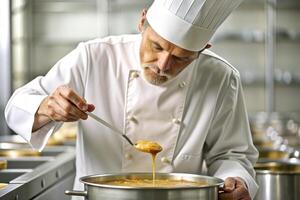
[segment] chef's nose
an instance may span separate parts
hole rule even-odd
[[[171,65],[171,59],[172,55],[171,54],[167,52],[164,52],[160,54],[158,60],[158,66],[161,71],[166,71],[170,69]]]

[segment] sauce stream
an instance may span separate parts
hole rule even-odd
[[[147,140],[140,140],[135,144],[135,148],[141,152],[150,153],[152,157],[152,167],[153,185],[155,185],[155,184],[156,176],[155,178],[156,170],[156,162],[155,162],[157,154],[162,151],[163,147],[162,149],[161,145],[155,142]]]

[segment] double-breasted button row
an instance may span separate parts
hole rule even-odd
[[[183,88],[187,85],[185,81],[183,81],[179,83],[178,86],[179,88]]]
[[[133,115],[129,115],[127,118],[128,120],[133,122],[136,123],[138,122],[138,118],[137,117]],[[178,125],[182,124],[181,123],[181,120],[178,118],[172,118],[172,123]]]
[[[131,73],[130,76],[133,80],[134,79],[139,77],[139,73],[135,71]]]

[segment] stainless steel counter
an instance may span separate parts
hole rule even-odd
[[[39,199],[47,200],[48,199],[57,199],[61,200],[70,198],[64,195],[64,190],[73,188],[73,184],[75,175],[75,148],[72,146],[54,146],[52,147],[46,147],[40,156],[36,157],[21,157],[17,158],[1,157],[0,158],[7,160],[7,169],[0,170],[0,182],[9,183],[6,187],[0,190],[0,200],[16,200]]]

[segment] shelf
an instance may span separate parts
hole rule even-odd
[[[248,31],[230,32],[217,32],[213,38],[213,41],[217,42],[224,41],[239,41],[249,43],[264,43],[265,41],[265,34],[263,31],[259,30],[249,30],[251,31],[246,30]],[[300,32],[297,32],[288,30],[284,30],[278,29],[276,35],[277,42],[300,42]]]
[[[285,73],[287,74],[283,74],[281,77],[277,76],[274,77],[274,84],[278,86],[295,86],[293,85],[299,86],[300,84],[300,75],[296,75]],[[260,85],[264,85],[265,83],[265,79],[264,75],[260,75],[253,73],[247,73],[247,74],[241,71],[240,71],[242,83],[244,85],[251,86]]]
[[[38,1],[36,0],[33,5],[33,9],[34,13],[61,13],[80,12],[86,12],[97,11],[97,1],[50,1]]]
[[[153,1],[151,0],[133,0],[129,1],[119,0],[112,0],[110,1],[109,2],[109,10],[107,11],[118,11],[131,10],[135,10],[140,9],[147,8],[151,5]]]
[[[148,0],[133,0],[129,1],[119,0],[105,0],[107,1],[99,0],[87,1],[79,0],[61,1],[39,0],[35,0],[33,4],[34,6],[33,8],[34,12],[38,13],[42,12],[43,13],[58,13],[81,12],[85,12],[96,11],[98,12],[102,10],[106,12],[109,11],[109,12],[114,11],[122,11],[136,10],[139,8],[149,7],[150,6],[152,1]]]
[[[256,43],[263,43],[265,35],[263,31],[256,31],[250,30],[252,31],[248,31],[230,32],[217,32],[213,38],[213,41],[217,42],[224,41],[238,41]]]

